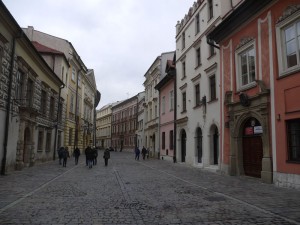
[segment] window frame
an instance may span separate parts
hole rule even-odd
[[[182,94],[182,113],[187,111],[187,105],[186,102],[187,104],[186,97],[186,91],[183,91]]]
[[[217,88],[216,81],[216,77],[215,73],[209,76],[209,89],[210,97],[210,101],[214,101],[217,100]],[[214,80],[214,83],[212,83],[212,80]]]
[[[201,48],[199,45],[195,50],[196,55],[195,60],[196,60],[196,64],[195,68],[197,68],[201,66],[202,65],[201,58]]]
[[[300,163],[300,125],[300,119],[298,118],[296,119],[286,120],[286,134],[287,154],[288,160],[286,161],[291,162]],[[290,135],[291,132],[290,127],[293,122],[297,124],[299,126],[294,130],[292,130],[294,137],[293,139]],[[296,151],[295,151],[298,156],[298,159],[297,157],[295,158],[291,157],[292,152],[294,152],[294,151],[290,149],[295,147],[296,149]],[[290,147],[291,142],[292,141],[296,142],[297,145],[295,146]],[[297,136],[299,138],[296,140]]]
[[[208,21],[209,21],[213,18],[214,14],[213,5],[213,0],[209,0],[207,1],[208,13]]]
[[[200,13],[197,13],[195,16],[195,35],[197,35],[200,31]]]
[[[236,79],[237,91],[240,91],[248,89],[253,87],[256,86],[256,81],[258,76],[257,69],[257,63],[256,44],[255,40],[252,40],[238,49],[237,49],[235,53],[236,69]],[[248,83],[244,85],[242,85],[242,81],[241,62],[241,57],[240,57],[243,53],[248,52],[253,49],[254,53],[254,64],[255,70],[254,68],[255,75],[253,81],[249,82],[249,70],[247,75],[248,79]],[[249,69],[249,66],[247,62],[247,66]]]
[[[170,95],[169,100],[169,111],[173,111],[174,109],[174,90],[171,90],[169,93],[169,97]]]
[[[299,40],[300,42],[300,36],[298,36],[298,42],[297,39],[297,35],[296,38],[296,47],[299,47],[296,51],[296,57],[297,63],[296,65],[289,68],[287,66],[287,58],[285,40],[285,31],[289,28],[293,26],[297,28],[296,24],[300,23],[300,14],[299,12],[292,15],[291,15],[280,22],[276,25],[276,33],[277,53],[278,51],[277,57],[279,69],[279,73],[278,75],[279,77],[283,77],[294,73],[298,71],[300,71],[300,45]],[[298,33],[300,32],[299,30]]]
[[[196,83],[194,86],[195,101],[195,107],[197,107],[201,105],[201,98],[200,87],[200,83]],[[198,90],[197,92],[197,88],[198,86]]]

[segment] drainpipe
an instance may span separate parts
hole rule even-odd
[[[64,83],[61,87],[60,85],[59,92],[58,108],[56,119],[55,134],[54,146],[53,159],[54,160],[55,160],[56,150],[58,149],[57,146],[57,138],[58,130],[58,126],[59,114],[60,110],[59,106],[60,108],[61,93],[61,89],[65,87]]]
[[[6,166],[7,148],[8,140],[9,128],[9,124],[11,107],[11,103],[12,87],[13,74],[14,66],[14,57],[15,51],[16,39],[14,36],[12,43],[12,49],[10,66],[9,81],[9,87],[6,109],[6,116],[5,127],[4,138],[3,149],[4,149],[1,167],[1,175],[5,175]]]

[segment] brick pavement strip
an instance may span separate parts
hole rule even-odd
[[[178,163],[174,164],[166,161],[156,160],[135,161],[132,153],[121,152],[112,152],[108,167],[99,159],[97,165],[90,169],[85,166],[83,156],[78,166],[74,166],[74,160],[70,159],[66,168],[59,166],[57,162],[49,162],[9,174],[8,176],[0,177],[0,224],[50,224],[55,225],[98,224],[139,224],[153,225],[174,224],[259,224],[300,224],[300,192],[296,190],[279,188],[273,185],[261,183],[258,179],[246,177],[233,177],[221,175]]]

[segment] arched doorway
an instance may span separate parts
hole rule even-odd
[[[185,130],[182,130],[181,133],[181,162],[185,162],[186,152],[186,134]]]
[[[22,160],[24,164],[24,165],[28,166],[30,162],[30,158],[31,150],[30,141],[31,137],[30,130],[27,126],[24,132],[24,138],[23,155],[23,160]]]
[[[245,175],[259,178],[261,177],[262,165],[263,151],[263,147],[261,135],[262,131],[262,127],[260,123],[256,118],[252,117],[245,122],[243,132],[242,146],[243,148],[243,166]]]
[[[198,127],[196,131],[196,139],[197,155],[197,161],[198,163],[202,163],[202,151],[203,153],[202,146],[202,131],[200,127]]]

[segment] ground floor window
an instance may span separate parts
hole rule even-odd
[[[297,119],[293,120],[289,120],[286,122],[287,126],[287,138],[288,156],[290,161],[293,161],[300,162],[300,119]]]

